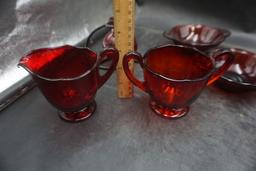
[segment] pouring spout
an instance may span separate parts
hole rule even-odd
[[[18,64],[18,67],[22,67],[27,70],[30,74],[35,75],[39,74],[40,71],[48,64],[55,60],[61,56],[67,51],[71,49],[72,47],[68,45],[66,45],[61,47],[55,48],[45,48],[34,50],[29,53],[21,58]]]

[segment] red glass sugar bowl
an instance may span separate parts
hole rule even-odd
[[[92,115],[96,108],[96,104],[94,98],[98,89],[107,81],[115,69],[118,61],[118,51],[112,48],[104,50],[99,56],[93,51],[88,48],[81,48],[68,45],[52,48],[46,48],[34,50],[21,58],[18,65],[26,69],[33,77],[42,93],[51,104],[59,110],[59,116],[66,121],[75,122],[83,120]],[[112,63],[108,71],[104,75],[100,75],[98,67],[102,59],[106,57],[112,59]]]
[[[186,25],[179,25],[175,26],[169,30],[164,32],[163,35],[167,38],[171,40],[176,44],[186,45],[189,46],[197,48],[197,49],[205,51],[218,46],[220,44],[228,37],[231,35],[231,32],[225,29],[213,27],[205,25],[199,24],[188,24]]]
[[[227,50],[220,50],[216,51],[213,57],[206,56],[205,54],[196,49],[190,47],[179,45],[165,45],[147,50],[143,58],[139,53],[131,52],[124,56],[123,65],[125,73],[132,83],[138,87],[143,91],[149,94],[150,98],[150,108],[157,114],[166,118],[178,118],[185,115],[189,110],[189,106],[200,94],[205,87],[213,82],[221,76],[231,64],[234,56]],[[141,81],[136,78],[129,69],[128,63],[132,60],[138,61],[143,70],[144,76],[144,81]]]

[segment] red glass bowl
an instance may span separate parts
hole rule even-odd
[[[206,25],[198,24],[190,24],[186,25],[178,25],[172,28],[168,31],[165,31],[163,34],[165,37],[171,40],[176,44],[180,44],[194,47],[201,50],[207,50],[217,46],[222,43],[225,39],[231,35],[230,31],[224,29],[212,27]]]
[[[225,73],[216,83],[219,87],[224,89],[228,91],[245,91],[256,90],[256,54],[252,52],[246,50],[234,48],[231,50],[234,55],[234,60],[232,64],[229,68]]]

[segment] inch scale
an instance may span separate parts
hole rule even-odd
[[[133,96],[133,86],[131,82],[129,81],[124,72],[122,64],[123,58],[123,57],[126,53],[130,51],[134,51],[134,35],[135,33],[134,28],[135,28],[134,24],[135,4],[135,0],[113,0],[114,10],[114,25],[115,43],[115,47],[118,49],[119,53],[119,61],[116,69],[117,75],[117,79],[118,97],[121,98],[129,98]],[[130,70],[133,71],[134,69],[134,63],[132,60],[129,64]]]

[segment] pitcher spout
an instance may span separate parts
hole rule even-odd
[[[43,72],[48,66],[66,53],[72,49],[72,46],[68,45],[65,45],[60,47],[54,48],[45,48],[34,50],[29,53],[21,58],[18,64],[18,67],[21,67],[28,71],[32,76],[41,77],[39,76],[44,76]]]

